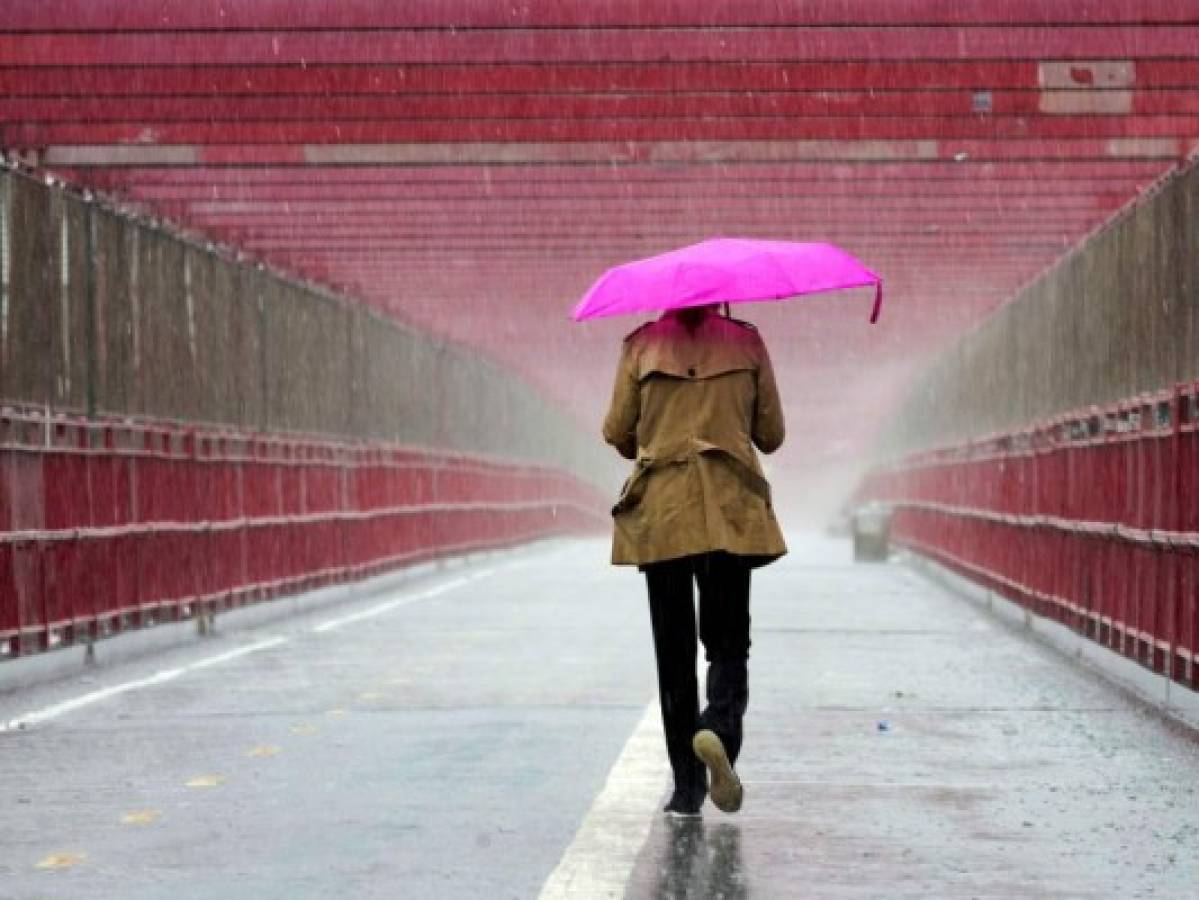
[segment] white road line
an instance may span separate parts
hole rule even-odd
[[[555,870],[550,874],[539,895],[539,899],[622,897],[638,854],[648,835],[668,778],[669,770],[663,741],[659,708],[656,701],[650,704],[629,738],[601,790]]]
[[[485,568],[440,584],[414,595],[400,597],[381,603],[362,611],[320,623],[309,630],[313,633],[324,633],[352,623],[376,617],[402,607],[427,600],[464,586],[474,581],[492,577],[499,572],[515,568],[517,564],[510,564],[505,566]]]
[[[67,713],[120,694],[174,680],[187,672],[218,664],[237,657],[286,643],[287,638],[273,637],[177,668],[160,671],[149,677],[111,686],[47,707],[21,715],[3,725],[0,730],[15,730],[54,719]]]
[[[67,713],[120,694],[172,680],[188,672],[211,667],[245,655],[287,643],[288,638],[276,636],[218,654],[178,668],[160,671],[149,677],[111,686],[41,709],[32,711],[0,724],[0,732],[20,729],[56,718]],[[396,608],[425,600],[448,592],[479,579],[494,576],[496,568],[487,568],[443,583],[415,595],[397,598],[358,613],[325,622],[312,628],[311,632],[327,632],[347,624],[380,615]]]
[[[473,581],[476,577],[463,577],[454,579],[414,595],[400,597],[377,605],[366,610],[327,621],[309,629],[314,633],[324,633],[352,623],[379,616],[398,608],[426,600],[463,586]]]
[[[285,643],[289,639],[282,637],[274,637],[246,646],[237,648],[215,656],[206,658],[183,667],[184,671],[189,671],[209,667],[245,655]]]

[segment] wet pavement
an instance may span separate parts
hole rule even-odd
[[[382,594],[88,672],[87,676],[0,696],[0,722],[24,717],[27,727],[0,731],[0,897],[247,898],[346,897],[963,897],[1196,896],[1199,866],[1199,743],[1085,669],[1022,637],[900,565],[852,565],[845,541],[793,539],[794,554],[755,575],[749,716],[740,770],[746,786],[745,808],[732,817],[706,806],[703,822],[673,823],[658,812],[666,791],[664,756],[655,718],[652,650],[640,576],[606,567],[604,542],[549,543],[434,575]]]

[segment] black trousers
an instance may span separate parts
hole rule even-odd
[[[692,751],[691,740],[697,730],[710,729],[719,736],[734,764],[739,754],[743,738],[742,723],[748,700],[747,663],[750,641],[749,589],[751,569],[744,558],[717,551],[642,566],[647,582],[664,731],[677,790],[703,790],[704,768]],[[699,585],[698,637],[703,643],[708,663],[706,682],[707,707],[700,713],[696,672],[697,634],[693,582]]]

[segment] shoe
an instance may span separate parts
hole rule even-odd
[[[694,735],[692,744],[695,754],[708,768],[710,775],[709,795],[717,808],[727,813],[737,812],[741,807],[743,799],[743,787],[729,760],[723,744],[720,739],[713,731],[705,729],[699,731]]]
[[[667,816],[679,818],[700,818],[704,797],[703,792],[696,796],[693,792],[675,789],[669,802],[663,807],[663,811]]]

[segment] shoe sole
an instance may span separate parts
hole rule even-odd
[[[695,734],[692,743],[693,749],[697,757],[704,762],[710,773],[709,797],[719,810],[728,813],[737,812],[741,807],[743,799],[743,787],[729,761],[723,744],[715,733],[709,730],[701,730]]]

